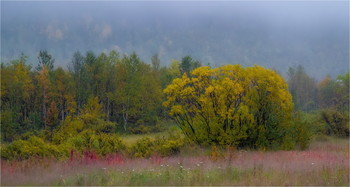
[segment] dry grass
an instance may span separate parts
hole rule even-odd
[[[174,157],[162,158],[156,156],[149,159],[130,159],[124,158],[119,155],[113,155],[107,158],[95,158],[89,159],[81,157],[68,161],[61,161],[34,159],[29,161],[11,162],[10,163],[2,161],[1,174],[1,185],[344,185],[349,186],[349,143],[348,139],[333,139],[329,141],[313,142],[308,151],[280,151],[272,152],[250,151],[236,151],[231,154],[223,153],[224,156],[215,161],[209,156],[187,156],[183,155]]]

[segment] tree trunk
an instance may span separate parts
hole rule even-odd
[[[110,113],[110,109],[109,104],[110,106],[109,99],[107,96],[107,121],[109,121]]]
[[[64,105],[62,103],[61,114],[61,119],[63,122],[65,118],[64,114],[65,116],[64,111]]]
[[[42,115],[43,115],[44,127],[45,131],[47,129],[47,125],[46,120],[47,122],[46,117],[46,91],[44,87],[43,90],[43,100],[42,105],[43,103],[42,108],[43,112]]]
[[[124,111],[123,115],[124,121],[124,130],[126,131],[127,130],[128,116],[128,110],[129,106],[128,108],[130,100],[130,99],[129,97],[126,105],[123,105],[123,109]]]
[[[128,114],[127,109],[125,106],[126,105],[123,105],[123,111],[124,109],[123,116],[124,122],[123,126],[125,131],[127,130]]]

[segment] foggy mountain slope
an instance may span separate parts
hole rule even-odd
[[[96,53],[104,51],[116,50],[122,53],[130,53],[134,50],[144,61],[149,62],[152,54],[159,53],[163,66],[169,64],[172,59],[181,59],[184,55],[189,55],[205,64],[209,63],[214,66],[230,63],[240,63],[246,66],[256,64],[286,72],[288,67],[302,64],[311,75],[319,79],[328,74],[335,76],[346,71],[349,67],[349,2],[339,2],[101,2],[5,2],[1,1],[1,56],[3,63],[15,58],[22,52],[29,56],[31,64],[36,65],[36,56],[41,49],[47,49],[56,59],[56,65],[66,67],[75,51],[85,52],[90,49]]]

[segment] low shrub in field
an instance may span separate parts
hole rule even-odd
[[[155,140],[146,137],[139,140],[133,145],[129,148],[129,155],[132,157],[141,157],[145,158],[149,157],[154,154],[159,154],[162,156],[168,156],[176,154],[180,152],[180,147],[181,149],[184,145],[185,141],[179,134],[170,133],[168,137],[156,137]]]
[[[167,128],[166,122],[162,121],[160,121],[155,125],[144,125],[142,124],[135,127],[130,128],[129,131],[134,134],[144,134],[151,133],[162,132],[166,130]]]
[[[85,149],[91,150],[95,150],[99,155],[106,155],[110,153],[115,153],[124,151],[126,147],[125,146],[124,142],[115,134],[111,134],[101,133],[98,134],[93,131],[89,130],[87,130],[82,132],[78,135],[74,137],[68,139],[64,144],[68,144],[69,145],[76,150],[82,153]]]
[[[102,105],[98,103],[98,98],[90,98],[84,108],[79,115],[75,116],[68,116],[60,127],[53,132],[52,141],[56,144],[60,144],[68,139],[73,137],[80,136],[82,132],[92,132],[98,134],[111,134],[115,133],[116,128],[117,124],[109,121],[105,121],[103,117],[104,115],[101,109]]]
[[[329,110],[325,110],[321,111],[321,118],[322,122],[326,124],[326,134],[329,135],[335,135],[341,137],[349,137],[350,125],[349,118],[349,114],[346,113],[342,113],[336,110],[335,110],[327,109]]]
[[[114,131],[115,127],[116,124],[97,119],[95,123],[97,124],[88,124],[84,122],[84,120],[77,118],[73,118],[69,117],[65,120],[64,124],[53,133],[52,141],[57,144],[61,143],[72,137],[78,136],[84,131],[89,131],[104,134],[113,134],[115,130]]]
[[[294,147],[296,146],[303,150],[307,149],[310,143],[313,129],[312,128],[312,122],[307,119],[304,114],[300,113],[296,113],[293,118],[294,118],[293,125],[288,129],[286,130],[288,131],[287,135],[284,140],[282,149],[289,150],[296,148]]]
[[[126,150],[126,147],[122,140],[115,134],[108,134],[102,133],[98,134],[90,130],[86,130],[73,137],[70,138],[64,141],[59,144],[54,144],[46,142],[41,138],[34,136],[29,137],[28,140],[18,140],[13,142],[8,145],[2,147],[1,152],[1,157],[8,160],[16,159],[19,160],[26,159],[30,158],[34,156],[45,157],[53,157],[59,159],[68,157],[71,149],[73,149],[83,154],[85,150],[95,151],[99,155],[104,156],[108,154],[122,152]]]
[[[68,150],[65,150],[63,146],[59,146],[45,142],[44,140],[38,137],[34,136],[33,136],[26,140],[17,140],[6,146],[2,147],[1,152],[1,157],[8,160],[16,159],[17,160],[26,159],[30,158],[34,156],[44,157],[48,157],[61,158],[67,156]]]
[[[78,135],[74,137],[68,139],[67,141],[63,142],[63,146],[64,145],[81,153],[82,153],[86,150],[94,151],[99,155],[105,156],[106,155],[112,153],[116,153],[121,152],[125,150],[125,145],[123,142],[117,135],[113,134],[104,134],[106,133],[97,134],[92,131],[87,130],[89,131],[84,131]]]
[[[139,125],[139,126],[131,128],[130,127],[130,132],[132,132],[134,134],[144,134],[153,132],[153,128],[150,126],[143,125]]]
[[[99,156],[104,156],[117,153],[126,153],[130,156],[136,158],[147,158],[153,155],[158,154],[162,156],[170,156],[179,153],[184,144],[184,139],[178,134],[171,133],[166,137],[157,137],[153,139],[146,137],[139,140],[133,145],[127,148],[125,144],[116,134],[97,133],[93,130],[85,130],[72,137],[71,137],[64,141],[62,141],[58,144],[49,143],[41,138],[34,136],[29,137],[28,140],[19,140],[12,142],[12,143],[2,147],[1,152],[1,158],[8,160],[16,159],[19,160],[28,159],[35,156],[44,157],[52,157],[58,159],[68,158],[70,154],[71,150],[82,155],[87,151],[96,153]]]
[[[139,140],[133,145],[130,147],[129,151],[129,155],[133,157],[147,157],[152,156],[150,155],[154,153],[154,141],[147,137],[146,137]]]
[[[161,137],[156,138],[155,143],[155,151],[163,156],[168,156],[172,155],[177,154],[180,152],[180,148],[182,148],[183,147],[185,143],[185,139],[180,136],[180,134],[176,133],[170,133],[168,137],[166,139],[165,137],[159,138]]]

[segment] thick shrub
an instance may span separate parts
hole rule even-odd
[[[43,157],[48,157],[61,158],[67,156],[68,150],[65,150],[60,147],[46,142],[42,139],[38,137],[34,136],[33,136],[26,140],[17,140],[6,146],[2,147],[1,153],[1,157],[8,160],[17,159],[17,160],[26,159],[30,158],[34,156]]]
[[[159,153],[162,156],[169,156],[177,154],[180,152],[180,148],[183,147],[184,143],[183,141],[179,140],[178,140],[160,139],[155,142],[155,152]]]
[[[329,110],[325,110],[321,111],[321,118],[322,122],[326,124],[326,134],[329,135],[333,135],[343,137],[349,137],[349,124],[350,126],[349,119],[349,114],[338,112],[340,111],[335,110],[327,109]]]
[[[129,155],[132,157],[138,157],[147,158],[155,154],[159,154],[162,156],[170,156],[179,153],[181,148],[183,147],[185,143],[185,139],[183,138],[178,134],[174,133],[170,133],[167,137],[156,137],[154,140],[147,137],[140,139],[133,145],[129,148]]]
[[[170,113],[185,135],[198,144],[203,145],[207,145],[214,144],[256,148],[268,148],[273,146],[282,144],[287,134],[287,130],[292,123],[290,123],[293,106],[291,96],[287,89],[287,85],[283,78],[273,71],[257,66],[245,68],[239,65],[228,65],[218,68],[210,69],[210,67],[201,67],[192,71],[190,76],[185,74],[180,78],[174,79],[172,83],[164,90],[167,99],[163,104],[170,109]]]
[[[141,125],[134,127],[130,128],[130,132],[134,134],[142,134],[151,133],[153,130],[154,129],[150,126],[142,125]]]
[[[151,133],[162,132],[166,130],[167,126],[163,124],[160,122],[159,122],[155,125],[139,125],[135,127],[131,127],[130,130],[131,133],[136,134],[144,134]]]
[[[93,151],[102,156],[113,153],[120,153],[126,150],[126,147],[124,143],[117,135],[113,134],[107,134],[103,133],[99,134],[94,133],[94,131],[85,131],[75,136],[70,138],[64,141],[59,144],[53,144],[46,142],[42,139],[38,137],[34,136],[31,137],[27,140],[18,140],[11,143],[5,146],[2,146],[1,153],[1,157],[8,160],[17,159],[17,160],[28,159],[35,156],[42,157],[52,157],[58,159],[68,158],[71,149],[80,152],[82,155],[86,149]]]
[[[129,154],[131,157],[146,158],[150,156],[155,153],[154,150],[154,141],[147,137],[140,139],[133,145],[129,148]]]
[[[100,134],[98,138],[99,138],[99,149],[98,153],[102,155],[105,155],[110,153],[114,153],[119,152],[117,153],[123,152],[126,148],[125,144],[124,143],[117,135],[113,134],[112,135],[108,134]]]
[[[296,139],[296,143],[300,148],[300,149],[304,150],[308,148],[311,140],[312,134],[311,135],[311,130],[309,129],[310,125],[305,121],[296,121],[296,124],[293,126],[295,130]]]
[[[59,144],[70,138],[77,136],[83,131],[89,130],[93,131],[97,133],[115,133],[116,128],[117,124],[112,122],[106,121],[103,118],[104,115],[101,110],[102,105],[98,103],[97,97],[93,98],[90,98],[79,115],[75,116],[68,116],[65,120],[63,124],[55,131],[54,130],[52,141],[57,144]]]
[[[154,144],[155,146],[155,151],[161,155],[162,156],[169,156],[177,154],[180,152],[180,148],[182,148],[183,147],[185,143],[185,139],[181,137],[182,136],[178,133],[169,133],[167,137],[157,137]]]
[[[97,134],[95,131],[91,130],[86,130],[73,137],[68,139],[64,144],[67,144],[71,148],[77,151],[82,153],[87,149],[91,151],[93,151],[100,155],[106,155],[112,153],[119,153],[124,151],[126,147],[123,141],[115,134],[111,134],[101,133]]]
[[[296,146],[302,150],[307,149],[310,143],[312,136],[317,130],[316,131],[312,129],[316,125],[312,124],[316,121],[308,119],[308,116],[301,112],[294,114],[292,124],[289,128],[286,129],[287,133],[287,134],[284,139],[283,142],[282,148],[286,150],[294,149],[295,147]]]
[[[77,136],[83,129],[84,128],[84,124],[82,120],[76,119],[72,117],[68,116],[70,117],[67,117],[62,125],[55,131],[54,131],[52,140],[55,144],[59,144],[63,142],[69,138]]]

